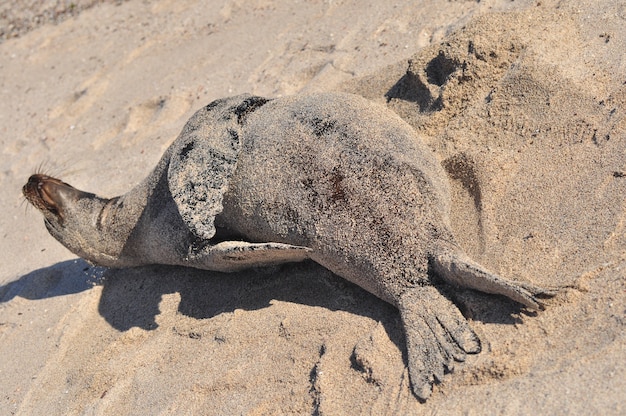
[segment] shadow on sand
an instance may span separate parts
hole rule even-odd
[[[160,313],[159,304],[164,294],[179,293],[181,299],[178,309],[181,314],[198,319],[208,319],[222,313],[231,312],[236,309],[257,310],[270,306],[271,300],[277,300],[344,311],[373,319],[382,323],[390,335],[399,334],[393,341],[402,346],[399,315],[396,309],[355,285],[344,280],[311,261],[268,268],[247,270],[235,273],[221,273],[181,267],[151,266],[123,269],[108,269],[91,266],[82,260],[78,259],[63,262],[31,272],[14,281],[0,287],[0,303],[5,303],[17,296],[33,300],[67,295],[89,290],[95,285],[103,285],[102,295],[99,304],[99,313],[113,327],[120,331],[126,331],[135,326],[148,330],[157,329],[156,316]],[[502,297],[486,295],[468,290],[456,291],[454,298],[464,312],[475,320],[505,324],[519,323],[520,306]]]

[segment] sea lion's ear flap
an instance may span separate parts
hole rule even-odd
[[[228,99],[215,101],[194,114],[184,127],[180,135],[171,147],[170,160],[168,172],[168,182],[170,191],[184,222],[194,234],[204,240],[208,240],[215,235],[214,219],[223,209],[222,202],[223,196],[227,189],[229,180],[235,170],[240,144],[238,132],[237,114],[232,114],[233,101],[241,103],[242,97],[234,97]]]

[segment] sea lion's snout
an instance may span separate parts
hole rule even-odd
[[[23,194],[28,201],[45,215],[47,213],[53,214],[62,223],[64,216],[64,207],[70,201],[74,201],[79,198],[85,196],[85,193],[58,179],[42,174],[34,174],[29,177],[27,182],[22,189]]]
[[[94,194],[82,191],[60,180],[41,173],[37,173],[30,176],[22,190],[24,197],[43,214],[45,226],[51,235],[72,252],[94,264],[115,266],[121,263],[117,261],[127,239],[112,240],[125,232],[117,223],[113,235],[107,234],[107,229],[103,224],[111,206],[111,201],[115,202],[119,198],[107,199],[99,198]],[[126,235],[130,235],[133,223],[127,227]]]

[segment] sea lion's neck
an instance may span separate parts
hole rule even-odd
[[[124,267],[137,266],[149,263],[164,263],[177,255],[180,250],[175,247],[177,233],[158,227],[158,224],[176,224],[177,211],[171,198],[167,184],[167,168],[169,160],[169,152],[166,153],[151,174],[128,193],[109,199],[99,197],[93,194],[81,191],[62,181],[42,174],[33,174],[23,189],[24,196],[44,214],[46,226],[51,234],[72,252],[95,264],[111,267]]]
[[[180,230],[184,227],[176,206],[171,196],[167,181],[167,167],[169,163],[169,152],[166,152],[151,174],[143,181],[126,194],[111,199],[102,207],[99,226],[106,246],[110,251],[106,254],[112,261],[105,265],[116,267],[127,267],[153,263],[168,264],[174,264],[181,258],[181,252],[186,246],[185,241],[177,241],[182,240]]]

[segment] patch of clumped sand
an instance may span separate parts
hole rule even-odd
[[[213,2],[210,8],[197,1],[100,3],[57,24],[44,24],[0,44],[0,119],[2,208],[0,249],[5,260],[0,279],[1,414],[484,414],[622,414],[625,410],[626,368],[626,58],[626,7],[610,2],[420,1],[382,5],[375,2]],[[19,188],[38,165],[80,188],[108,196],[123,193],[147,174],[194,110],[214,99],[244,92],[273,96],[319,90],[345,90],[387,104],[416,128],[446,167],[453,189],[453,229],[470,256],[504,276],[561,289],[542,312],[529,314],[507,300],[470,291],[456,293],[455,298],[483,341],[483,351],[457,367],[422,405],[411,395],[404,360],[404,339],[395,309],[311,262],[229,274],[157,266],[128,270],[102,270],[76,259],[48,235],[37,211],[23,208]]]

